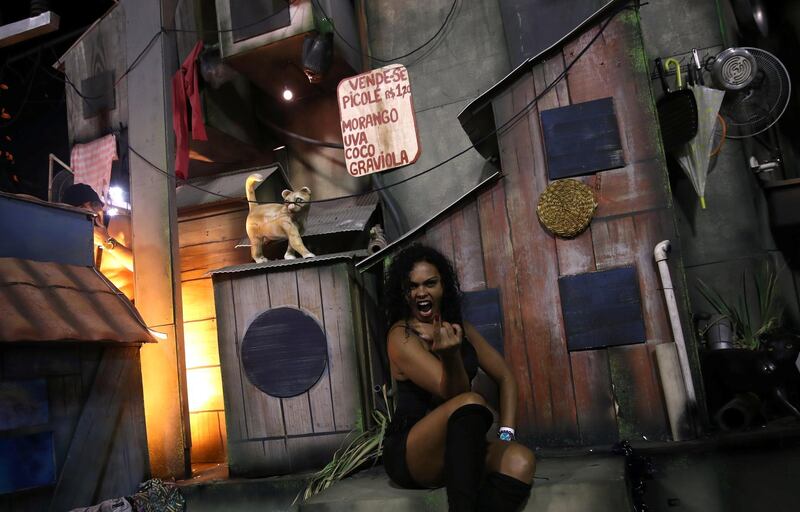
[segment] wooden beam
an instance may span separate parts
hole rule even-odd
[[[36,16],[23,19],[15,22],[0,26],[0,48],[8,46],[42,35],[55,31],[59,28],[60,19],[58,15],[51,11],[47,11]]]

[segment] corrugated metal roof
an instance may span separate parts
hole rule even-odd
[[[347,260],[360,259],[367,257],[370,253],[365,250],[320,255],[312,258],[301,258],[286,260],[273,260],[263,263],[251,263],[226,267],[210,272],[211,275],[233,273],[264,269],[269,269],[278,268],[283,269],[291,267],[310,266],[322,263],[329,263],[339,260],[343,261]]]
[[[195,207],[233,199],[242,199],[246,198],[245,189],[245,180],[251,174],[257,172],[268,178],[277,171],[281,174],[279,181],[285,184],[286,180],[279,165],[275,164],[270,166],[244,169],[212,176],[191,179],[186,183],[180,185],[176,191],[176,203],[179,210],[184,208]]]
[[[0,342],[113,342],[130,343],[155,342],[129,301],[92,267],[79,266],[14,258],[0,258]]]
[[[366,228],[369,221],[378,206],[378,194],[374,192],[361,196],[344,198],[326,202],[312,203],[304,227],[303,236],[308,236],[357,231],[362,231]],[[248,238],[244,236],[236,247],[249,247],[250,243]]]
[[[304,235],[328,234],[341,232],[358,231],[364,230],[370,218],[378,205],[378,199],[377,192],[363,196],[343,199],[329,202],[312,204],[305,226]]]

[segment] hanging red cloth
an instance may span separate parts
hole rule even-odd
[[[198,82],[197,58],[204,47],[202,41],[198,41],[179,69],[172,78],[172,102],[173,128],[176,139],[176,150],[175,171],[178,178],[187,179],[189,166],[189,133],[187,105],[187,99],[191,108],[192,125],[191,130],[191,137],[195,140],[208,140],[202,114]]]

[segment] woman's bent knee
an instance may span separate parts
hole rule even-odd
[[[456,408],[462,407],[462,406],[474,404],[475,405],[480,405],[486,407],[487,403],[483,396],[475,392],[470,391],[457,395],[449,400],[448,399],[448,403],[450,403]]]
[[[535,470],[535,457],[532,451],[519,443],[515,443],[508,446],[503,454],[501,463],[500,472],[524,482],[531,483]]]

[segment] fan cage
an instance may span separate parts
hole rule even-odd
[[[738,139],[750,137],[763,132],[775,124],[785,111],[788,105],[791,95],[791,82],[788,72],[782,62],[772,54],[760,48],[744,47],[755,58],[757,65],[756,75],[748,86],[738,91],[727,91],[720,113],[725,119],[728,129],[727,138]]]

